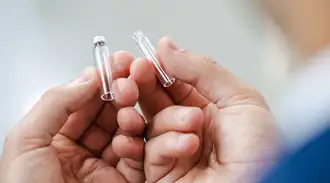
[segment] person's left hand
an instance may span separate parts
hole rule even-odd
[[[113,57],[113,75],[116,80],[113,86],[116,97],[115,104],[101,102],[98,90],[99,83],[95,69],[87,69],[81,77],[68,84],[54,88],[45,93],[41,99],[7,137],[1,160],[0,182],[5,183],[65,183],[103,183],[107,182],[130,183],[143,183],[145,179],[143,168],[143,162],[144,140],[140,137],[144,129],[144,120],[133,107],[136,103],[138,96],[138,89],[134,81],[127,79],[129,72],[129,68],[133,59],[131,55],[125,52],[116,52]]]
[[[166,71],[177,79],[173,85],[164,89],[158,82],[155,74],[149,71],[153,69],[153,65],[145,58],[138,59],[131,66],[131,77],[137,84],[139,88],[139,104],[147,121],[145,156],[145,174],[148,182],[185,183],[213,183],[217,182],[226,183],[240,182],[249,183],[256,182],[275,161],[278,154],[278,135],[275,120],[262,95],[252,87],[242,81],[229,71],[218,65],[216,61],[205,56],[181,49],[170,39],[166,37],[159,41],[157,56],[166,66]]]

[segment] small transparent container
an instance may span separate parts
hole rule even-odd
[[[93,52],[93,54],[98,73],[101,83],[100,87],[100,91],[101,99],[105,101],[111,101],[115,99],[115,97],[112,88],[113,79],[112,75],[111,66],[111,57],[110,57],[108,48],[106,45],[105,38],[102,36],[95,36],[93,40],[94,47]]]
[[[142,53],[154,66],[157,76],[163,87],[168,87],[172,85],[175,81],[175,78],[167,74],[164,67],[162,62],[155,56],[156,51],[154,47],[149,40],[143,33],[143,32],[139,30],[134,32],[132,37],[133,39],[136,43]]]

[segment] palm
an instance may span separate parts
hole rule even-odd
[[[222,68],[215,65],[213,61],[203,56],[197,55],[187,51],[179,51],[166,37],[160,41],[158,53],[160,57],[167,65],[172,74],[180,80],[169,88],[164,89],[158,84],[155,75],[148,73],[152,66],[144,59],[134,62],[131,68],[132,77],[138,85],[140,94],[139,103],[144,114],[148,121],[148,140],[146,146],[146,152],[145,169],[147,181],[152,182],[230,182],[240,181],[249,182],[256,177],[255,173],[266,166],[268,162],[274,158],[276,151],[274,120],[262,96],[252,88],[238,80],[234,75]],[[192,114],[187,115],[187,106],[200,108]],[[186,107],[186,112],[179,117],[179,111]],[[185,143],[180,143],[180,137],[185,137]],[[172,108],[177,105],[181,107]]]
[[[33,166],[35,170],[33,174],[43,174],[30,182],[37,182],[42,178],[41,182],[49,182],[60,183],[64,182],[73,183],[99,183],[111,181],[121,183],[141,183],[145,180],[142,163],[143,157],[143,140],[140,136],[143,131],[144,123],[142,119],[132,106],[137,102],[138,92],[135,83],[127,79],[121,78],[116,80],[117,86],[122,86],[120,92],[116,90],[117,96],[115,103],[105,103],[100,99],[98,91],[94,96],[85,106],[71,115],[59,132],[54,136],[51,144],[44,148],[35,150],[31,152],[30,159],[36,159],[37,163]],[[127,77],[128,73],[126,69],[119,72],[114,71],[114,80],[118,77]],[[120,58],[126,62],[130,63],[132,58]],[[128,126],[129,122],[135,126]],[[130,138],[135,140],[133,142],[129,141]]]
[[[64,182],[77,183],[84,182],[88,182],[92,183],[96,182],[98,183],[107,182],[110,180],[116,180],[116,182],[121,183],[127,182],[120,172],[116,168],[115,164],[118,162],[119,158],[114,157],[108,160],[115,163],[111,165],[102,159],[92,154],[89,150],[78,145],[74,142],[66,137],[61,135],[57,135],[54,139],[52,146],[55,148],[53,153],[46,154],[49,156],[55,156],[48,159],[54,160],[56,159],[59,163],[53,163],[60,165],[57,167],[58,171],[59,177],[63,177]],[[50,165],[54,167],[54,164]]]
[[[51,144],[23,154],[17,157],[12,165],[13,168],[8,170],[11,175],[21,171],[20,167],[32,167],[23,170],[22,176],[18,180],[16,176],[8,176],[12,180],[9,182],[21,182],[24,178],[24,182],[85,183],[99,183],[112,181],[120,183],[140,183],[144,182],[144,174],[141,160],[143,159],[143,144],[139,142],[144,140],[135,136],[143,132],[144,125],[136,125],[140,127],[132,131],[128,128],[124,129],[128,121],[136,124],[143,123],[142,119],[137,122],[129,118],[123,118],[119,116],[128,115],[135,119],[140,119],[135,116],[139,114],[131,107],[122,108],[119,112],[114,108],[112,104],[104,104],[97,96],[86,107],[71,115],[59,133],[54,136]],[[134,142],[127,141],[127,137],[120,134],[130,135],[134,138]],[[116,123],[124,124],[123,128]]]
[[[143,132],[144,124],[138,113],[132,107],[136,102],[137,94],[134,86],[132,86],[132,82],[125,79],[119,79],[119,82],[129,82],[122,91],[121,97],[116,97],[116,104],[106,103],[100,100],[97,93],[93,100],[83,108],[70,116],[68,120],[57,135],[54,136],[52,144],[49,148],[53,150],[46,156],[52,156],[53,162],[58,161],[59,177],[63,176],[63,181],[73,183],[77,182],[96,183],[109,182],[109,180],[120,183],[129,182],[144,182],[144,174],[141,160],[143,159],[143,139],[138,136]],[[130,122],[135,125],[135,129],[127,125]],[[127,139],[134,138],[132,142]]]
[[[10,176],[10,182],[20,182],[23,180],[18,180],[14,173],[20,173],[21,168],[26,167],[33,167],[24,170],[19,179],[24,179],[24,182],[35,182],[74,183],[99,183],[108,182],[112,180],[119,183],[124,183],[128,182],[123,175],[123,169],[115,168],[119,161],[125,163],[123,160],[114,155],[111,157],[106,159],[98,157],[92,154],[89,149],[85,148],[61,134],[57,134],[54,138],[52,143],[50,146],[38,149],[18,156],[12,166],[17,168],[8,171],[14,175]],[[144,182],[137,179],[136,182]]]
[[[191,159],[191,167],[185,174],[178,182],[226,182],[247,182],[254,181],[256,173],[265,168],[269,165],[275,156],[276,150],[274,139],[276,134],[272,121],[273,119],[270,113],[266,108],[256,105],[241,105],[226,107],[220,110],[213,104],[208,104],[203,110],[206,117],[202,127],[203,131],[197,132],[202,140],[198,151]],[[185,160],[179,160],[176,166],[180,166],[179,162]],[[255,116],[262,116],[263,118],[253,117]],[[172,170],[181,169],[177,167]],[[249,112],[249,116],[244,115]],[[206,114],[214,114],[209,116]]]

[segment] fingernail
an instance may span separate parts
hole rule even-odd
[[[88,82],[93,76],[94,72],[94,68],[91,68],[89,67],[85,69],[80,76],[70,83],[75,84],[79,84]]]
[[[179,146],[186,145],[189,141],[189,139],[193,136],[190,134],[182,134],[184,135],[180,135],[178,139],[178,142],[177,142]]]
[[[177,112],[180,112],[181,120],[182,123],[185,123],[189,121],[194,114],[195,112],[195,108],[185,108]]]
[[[122,78],[117,78],[119,79],[114,80],[112,87],[113,92],[116,94],[116,100],[118,101],[122,100],[120,99],[122,94],[126,87],[125,82],[122,82]]]
[[[139,57],[134,60],[135,61],[137,61],[145,59],[145,57]]]
[[[169,47],[173,50],[179,52],[184,52],[187,50],[179,47],[181,46],[179,46],[171,39],[169,39]]]
[[[174,39],[168,38],[169,46],[170,48],[177,51],[181,49],[180,46],[177,45],[173,40]]]
[[[124,81],[120,78],[115,81],[115,86],[117,91],[116,92],[120,94],[124,91],[126,87],[125,82],[121,82]]]

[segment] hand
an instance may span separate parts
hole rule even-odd
[[[144,121],[133,107],[136,103],[138,96],[138,89],[134,81],[125,78],[129,75],[129,68],[133,59],[131,55],[125,52],[116,52],[113,57],[113,73],[116,80],[113,85],[116,96],[115,104],[101,102],[98,90],[99,82],[94,68],[87,69],[81,77],[66,85],[54,88],[45,93],[41,99],[7,137],[1,160],[1,173],[0,178],[2,183],[44,183],[48,182],[59,183],[103,183],[107,182],[126,183],[144,183],[143,161],[144,141],[139,137],[144,131]]]
[[[169,88],[164,89],[157,82],[155,75],[149,72],[153,67],[147,60],[142,58],[134,62],[131,66],[131,77],[138,84],[139,92],[139,104],[148,122],[147,141],[145,152],[145,171],[147,182],[180,182],[184,183],[199,182],[205,183],[216,182],[254,182],[260,171],[265,169],[274,159],[277,153],[277,134],[273,117],[263,98],[257,91],[240,81],[232,74],[218,65],[212,59],[180,49],[168,38],[162,38],[159,43],[157,54],[164,63],[169,73],[179,80]]]

